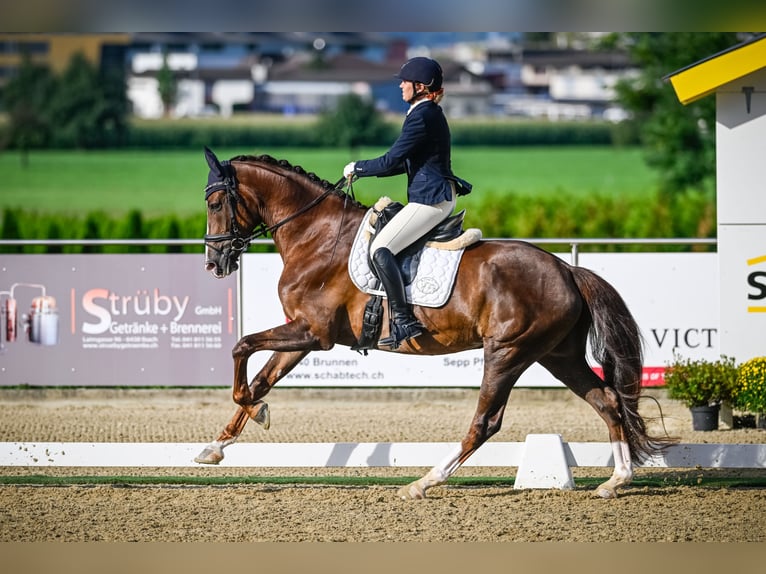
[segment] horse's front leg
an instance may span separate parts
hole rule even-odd
[[[233,399],[239,406],[236,412],[217,439],[208,445],[194,460],[199,463],[217,464],[224,458],[223,449],[237,440],[250,417],[267,429],[270,423],[268,405],[260,399],[270,391],[274,384],[291,371],[315,346],[306,329],[301,329],[297,322],[292,322],[280,327],[244,337],[238,342],[233,351],[234,369]],[[254,378],[250,386],[247,381],[247,362],[250,356],[259,349],[270,349],[276,350]]]
[[[235,389],[235,400],[240,406],[216,440],[206,446],[203,450],[194,460],[199,463],[206,464],[217,464],[224,458],[223,449],[236,441],[242,432],[248,420],[252,419],[266,430],[270,425],[270,417],[268,404],[259,399],[267,394],[273,385],[303,359],[309,351],[285,353],[275,352],[254,378],[251,386],[247,395],[238,395]]]
[[[275,352],[254,378],[252,384],[244,395],[235,382],[234,395],[234,400],[240,405],[232,418],[215,441],[207,445],[203,450],[194,460],[199,463],[208,464],[217,464],[224,458],[223,449],[236,441],[242,432],[249,418],[251,418],[266,429],[270,427],[270,418],[268,404],[259,399],[266,395],[274,384],[285,375],[307,355],[309,351],[297,351],[295,352]]]

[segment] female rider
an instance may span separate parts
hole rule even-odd
[[[349,163],[344,169],[344,177],[390,176],[407,173],[407,203],[376,236],[370,248],[373,266],[387,294],[391,323],[390,336],[380,340],[378,344],[396,349],[402,342],[420,335],[424,328],[415,317],[407,303],[404,284],[395,256],[444,220],[452,213],[456,203],[456,196],[470,193],[471,185],[453,174],[451,169],[450,130],[439,103],[444,94],[442,69],[434,59],[416,56],[405,63],[396,77],[400,79],[403,100],[410,104],[400,135],[390,149],[381,157]]]

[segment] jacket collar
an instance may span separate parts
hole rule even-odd
[[[406,114],[407,115],[409,115],[415,107],[423,103],[431,101],[427,98],[422,98],[410,106]]]

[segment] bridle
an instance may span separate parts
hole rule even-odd
[[[267,226],[261,221],[249,235],[241,230],[236,217],[238,205],[242,202],[238,190],[238,182],[235,170],[230,161],[221,161],[220,165],[223,179],[208,184],[205,189],[205,200],[218,191],[224,191],[228,199],[230,226],[229,232],[220,234],[205,234],[204,238],[205,246],[221,254],[226,266],[226,272],[228,272],[231,264],[237,261],[240,255],[247,250],[252,240],[274,232],[281,227],[319,204],[330,194],[343,189],[346,179],[342,178],[333,186],[327,188],[324,192],[302,207],[296,212],[275,224]],[[211,244],[228,241],[228,245],[220,248]]]

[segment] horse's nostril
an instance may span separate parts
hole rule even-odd
[[[207,261],[205,265],[205,269],[209,272],[214,270],[216,267],[215,263],[211,261]]]

